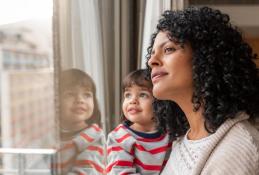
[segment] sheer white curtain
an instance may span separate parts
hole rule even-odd
[[[97,90],[97,96],[99,103],[100,108],[102,115],[102,121],[104,124],[105,106],[104,84],[103,55],[103,50],[100,19],[98,9],[98,1],[94,0],[59,0],[59,17],[60,45],[61,63],[62,69],[73,68],[77,68],[83,70],[89,74],[94,80],[96,84]]]
[[[147,49],[150,43],[151,36],[156,30],[156,26],[161,15],[165,10],[169,10],[174,9],[172,10],[182,9],[188,5],[188,0],[160,0],[162,1],[154,0],[147,0],[146,2],[146,6],[144,24],[144,28],[143,37],[142,48],[141,63],[141,67],[144,68],[145,68],[146,59],[145,57],[147,53]]]
[[[160,17],[164,10],[170,10],[171,8],[171,0],[164,0],[160,1],[154,0],[150,0],[146,1],[146,7],[145,12],[144,25],[143,36],[142,47],[141,64],[141,68],[145,68],[146,59],[145,57],[147,53],[147,49],[150,43],[151,36],[156,30],[156,26]]]

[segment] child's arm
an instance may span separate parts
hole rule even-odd
[[[90,146],[78,155],[75,163],[72,169],[72,171],[78,172],[83,175],[100,174],[105,174],[105,158],[104,147],[103,143],[98,143]]]
[[[137,171],[137,170],[134,164],[134,150],[133,145],[134,147],[135,139],[130,135],[122,131],[118,131],[115,129],[116,130],[112,132],[108,135],[107,144],[107,165],[106,169],[107,175],[124,175],[128,174],[135,175],[140,175]]]
[[[119,151],[119,153],[117,153],[117,151],[112,150],[112,151],[108,149],[108,161],[106,170],[107,174],[108,175],[121,175],[128,174],[135,175],[139,175],[141,174],[137,173],[136,168],[134,165],[134,157],[124,150]]]
[[[105,142],[104,134],[102,130],[95,126],[90,127],[85,130],[72,140],[62,145],[61,149],[59,149],[59,153],[60,157],[59,161],[53,165],[53,168],[61,169],[62,174],[71,175],[75,175],[104,174],[105,168],[104,162],[105,158],[104,150]]]
[[[87,130],[80,134],[80,137],[77,137],[75,142],[77,146],[77,155],[76,160],[73,166],[71,172],[70,170],[71,175],[74,173],[75,174],[85,175],[94,174],[104,174],[105,170],[105,164],[104,166],[105,160],[105,152],[104,154],[105,139],[103,131],[99,128],[95,126],[93,126],[92,130]]]
[[[58,153],[58,157],[57,161],[50,165],[52,169],[57,169],[57,170],[62,172],[62,174],[66,173],[70,170],[74,163],[76,159],[77,150],[76,147],[75,143],[72,141],[69,141],[62,143],[61,147],[57,149]]]

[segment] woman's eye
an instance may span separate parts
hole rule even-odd
[[[175,51],[176,49],[172,47],[166,47],[164,50],[165,53],[170,53]]]

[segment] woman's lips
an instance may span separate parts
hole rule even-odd
[[[167,73],[163,71],[154,71],[156,72],[152,72],[151,76],[152,82],[153,84],[157,82],[164,76],[168,74],[169,73]]]

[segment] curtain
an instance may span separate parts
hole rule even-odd
[[[164,0],[160,1],[154,0],[148,0],[146,3],[145,17],[144,20],[144,28],[142,44],[141,64],[141,67],[144,68],[146,67],[146,61],[147,49],[150,43],[152,32],[153,34],[156,30],[156,26],[161,15],[165,10],[173,10],[182,9],[187,6],[188,2],[187,0]]]
[[[59,6],[58,11],[59,15],[59,43],[58,43],[60,51],[60,65],[62,69],[73,68],[77,68],[82,70],[88,73],[92,77],[95,82],[97,89],[97,97],[102,115],[103,130],[106,130],[104,125],[105,121],[105,117],[107,114],[105,108],[105,89],[106,89],[104,81],[104,63],[103,50],[102,39],[101,26],[99,12],[99,6],[98,1],[94,0],[59,0]]]
[[[121,112],[122,92],[121,86],[123,78],[130,72],[138,68],[145,67],[145,60],[146,50],[149,43],[150,37],[154,30],[158,19],[161,13],[166,9],[171,9],[172,4],[171,0],[165,0],[161,1],[153,0],[143,1],[135,0],[86,0],[58,0],[59,5],[58,10],[59,14],[59,41],[60,53],[62,69],[67,68],[74,67],[82,69],[89,73],[94,79],[96,83],[98,92],[97,92],[99,101],[103,116],[103,123],[105,123],[106,131],[112,130],[120,121]]]
[[[101,24],[103,40],[104,61],[105,79],[107,81],[106,98],[107,107],[108,115],[106,124],[107,124],[108,131],[112,130],[120,121],[121,112],[122,92],[121,86],[123,78],[130,72],[138,68],[139,67],[141,48],[141,43],[143,28],[142,30],[145,5],[145,0],[140,1],[138,0],[99,0],[100,6]]]

